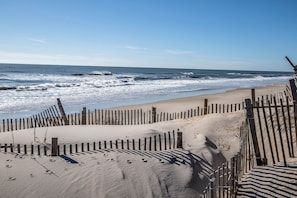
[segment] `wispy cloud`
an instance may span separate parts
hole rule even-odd
[[[126,46],[122,46],[122,48],[133,50],[147,50],[147,48],[144,48],[130,45],[124,45]]]
[[[57,60],[67,58],[75,58],[72,56],[58,55],[40,54],[31,53],[15,52],[1,52],[0,50],[0,57],[12,58],[25,59],[53,59]],[[82,56],[75,56],[76,59],[84,59],[84,57]]]
[[[76,55],[54,54],[46,54],[34,53],[14,52],[10,52],[0,51],[0,62],[4,63],[37,64],[56,64],[61,65],[59,64],[70,65],[102,65],[106,66],[111,65],[116,66],[125,65],[129,65],[133,63],[134,62],[128,59],[114,58],[113,58],[106,56],[94,56]]]
[[[165,52],[165,53],[177,55],[194,54],[193,53],[192,51],[184,50],[173,50],[167,49],[163,51]]]
[[[37,38],[27,38],[28,40],[34,42],[44,44],[48,43],[47,42],[46,40]]]

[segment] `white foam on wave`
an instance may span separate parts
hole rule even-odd
[[[112,75],[112,72],[108,71],[93,71],[88,74],[90,75]]]
[[[99,75],[73,76],[51,75],[37,75],[33,78],[29,75],[23,75],[22,80],[44,81],[44,83],[38,83],[27,86],[18,86],[16,90],[5,90],[5,94],[2,94],[3,103],[0,103],[0,107],[1,113],[0,118],[9,118],[15,112],[19,112],[15,115],[25,115],[24,112],[35,112],[37,113],[56,102],[56,98],[60,98],[67,109],[73,110],[75,106],[79,110],[82,106],[97,105],[100,109],[100,104],[106,101],[116,104],[121,100],[131,100],[137,98],[145,100],[151,97],[166,95],[172,93],[179,93],[211,89],[239,88],[243,86],[247,87],[260,86],[272,84],[287,83],[290,76],[274,77],[255,76],[254,78],[224,78],[170,79],[148,80],[135,80],[134,75]]]

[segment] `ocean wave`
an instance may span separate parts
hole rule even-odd
[[[39,86],[18,86],[16,89],[16,91],[44,91],[48,89],[47,87]]]
[[[143,76],[136,76],[138,77],[134,77],[135,82],[136,81],[139,81],[150,80],[150,78],[145,76],[141,77]]]
[[[181,74],[187,76],[191,76],[195,74],[192,72],[181,72]]]
[[[113,75],[112,72],[108,71],[91,71],[93,72],[89,73],[89,75],[107,75],[105,76],[109,75]]]
[[[212,85],[219,84],[217,85],[225,84],[226,86],[230,86],[235,83],[240,84],[257,82],[262,81],[275,81],[286,80],[290,78],[290,76],[266,77],[258,75],[251,78],[219,78],[207,76],[196,78],[177,79],[171,78],[162,77],[156,78],[150,78],[145,76],[127,77],[115,77],[111,78],[107,77],[103,78],[84,78],[81,80],[73,80],[65,79],[60,82],[44,83],[29,85],[22,85],[16,86],[2,85],[0,88],[3,92],[5,90],[28,91],[44,91],[50,89],[70,89],[76,87],[76,88],[80,87],[86,90],[93,88],[100,88],[132,86],[132,85],[139,86],[146,86],[147,89],[149,86],[156,87],[163,87],[167,86],[172,87],[176,87],[192,85]]]
[[[3,90],[1,91],[6,90],[15,90],[17,88],[15,87],[10,87],[2,86],[4,87],[0,87],[0,90]]]
[[[84,74],[80,73],[75,73],[70,75],[74,76],[84,76]]]
[[[227,75],[236,76],[253,76],[256,74],[254,73],[247,73],[233,72],[229,72],[231,73],[227,73]]]
[[[60,84],[55,84],[55,87],[63,88],[66,87],[79,87],[80,85],[81,84],[71,83],[58,83]],[[52,88],[52,86],[49,86],[49,88]]]

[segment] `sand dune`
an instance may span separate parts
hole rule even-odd
[[[60,157],[29,155],[24,155],[8,152],[3,154],[3,148],[0,154],[0,197],[137,197],[199,197],[208,183],[211,172],[224,162],[229,161],[232,156],[238,152],[240,147],[239,132],[240,125],[245,118],[244,110],[236,112],[221,114],[211,114],[203,116],[144,125],[128,126],[110,126],[106,125],[66,126],[30,129],[0,133],[0,144],[50,144],[52,137],[58,137],[59,143],[64,144],[108,140],[140,138],[179,129],[183,134],[183,149],[171,149],[164,151],[149,151],[105,149],[75,153],[67,156],[79,163],[72,163]],[[169,111],[177,111],[197,106],[203,103],[203,98],[208,98],[210,102],[226,103],[241,102],[250,95],[250,89],[242,89],[219,94],[178,99],[148,104],[132,106],[134,108],[155,106],[159,109]],[[271,87],[255,89],[258,95],[264,95],[285,90],[284,84]]]

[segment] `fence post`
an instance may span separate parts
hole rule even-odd
[[[231,169],[230,167],[231,174],[231,178],[230,176],[231,180],[230,191],[231,197],[235,197],[235,157],[232,157],[231,160]]]
[[[87,118],[86,113],[87,115],[86,107],[83,107],[82,116],[82,125],[86,125],[86,116]]]
[[[169,130],[168,133],[168,137],[169,145],[169,149],[171,149],[171,136]]]
[[[117,150],[118,148],[118,140],[115,140],[115,144]]]
[[[178,131],[177,132],[177,148],[183,148],[182,141],[182,132]]]
[[[211,178],[210,181],[210,190],[211,198],[215,198],[216,196],[215,189],[214,188],[214,184],[215,178]]]
[[[152,107],[152,123],[155,123],[156,121],[156,107]]]
[[[166,133],[164,133],[164,150],[167,150],[167,144],[166,137]]]
[[[172,134],[173,132],[173,149],[175,149],[175,140],[176,142],[175,137],[175,131],[173,130]]]
[[[280,120],[278,112],[276,99],[274,96],[273,100],[274,98],[274,103],[275,109],[276,119],[278,128],[280,141],[282,152],[284,162],[284,166],[287,166],[285,153],[284,148],[284,146],[282,136],[281,127]]]
[[[31,155],[35,154],[34,153],[34,146],[35,145],[31,144]]]
[[[204,115],[207,115],[208,113],[208,99],[204,99]]]
[[[251,135],[252,135],[253,144],[255,152],[256,160],[257,165],[262,165],[261,157],[260,152],[259,146],[257,138],[255,123],[253,110],[253,106],[251,102],[251,99],[245,99],[247,115],[247,119],[250,126]]]
[[[66,145],[64,143],[63,148],[63,154],[66,155]]]
[[[135,140],[133,138],[132,143],[132,149],[135,150]]]
[[[40,149],[40,145],[37,145],[38,154],[40,157],[41,154]]]
[[[288,82],[290,82],[291,91],[293,100],[294,110],[294,119],[295,127],[297,122],[297,104],[296,106],[297,98],[297,94],[296,90],[297,90],[296,86],[295,81],[296,80],[292,79]],[[296,127],[295,128],[295,138],[297,138],[297,127]],[[297,141],[296,144],[297,146]]]
[[[251,89],[251,95],[252,101],[252,105],[255,105],[255,89],[253,89],[255,88]]]
[[[59,98],[57,98],[57,101],[60,112],[65,123],[65,125],[69,125],[68,119],[67,118],[63,107],[61,102]]]
[[[51,156],[57,156],[58,154],[57,150],[58,142],[58,138],[55,137],[55,139],[53,136],[52,141],[52,147]]]

